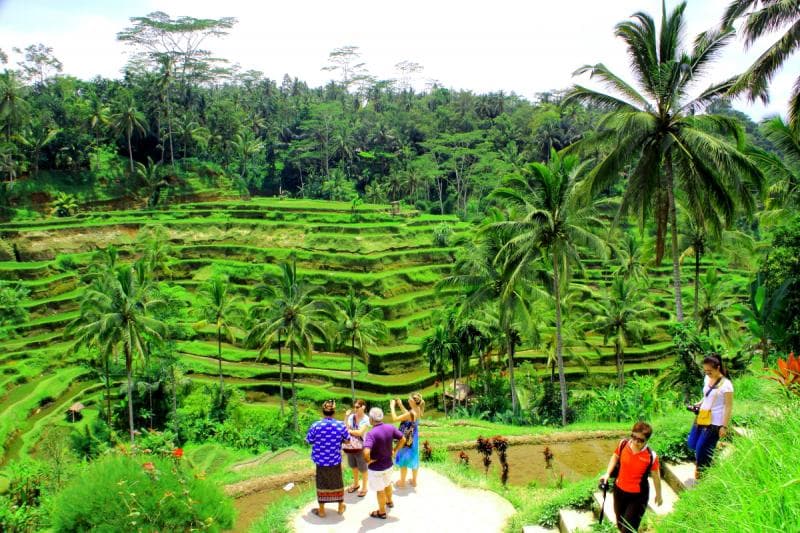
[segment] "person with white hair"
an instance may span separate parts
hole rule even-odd
[[[368,465],[369,473],[368,488],[377,492],[378,510],[369,513],[372,518],[386,519],[387,515],[386,509],[394,506],[392,498],[392,484],[393,458],[399,449],[404,446],[405,441],[401,432],[393,425],[383,423],[384,414],[382,409],[374,406],[369,412],[370,422],[373,427],[367,434],[364,444],[364,457]],[[393,441],[399,442],[393,448]]]

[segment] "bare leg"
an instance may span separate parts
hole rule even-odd
[[[318,503],[318,516],[320,517],[324,517],[326,516],[325,505],[324,503]]]
[[[418,486],[417,485],[417,481],[418,469],[413,469],[412,472],[412,478],[410,482],[410,484],[414,487]]]
[[[378,491],[377,494],[377,499],[378,503],[379,511],[382,515],[386,513],[386,494],[385,490],[382,491]]]
[[[359,471],[357,467],[352,469],[353,479],[353,481],[351,485],[351,488],[358,488],[359,484]]]
[[[367,490],[368,478],[368,471],[365,471],[362,476],[361,492],[362,494],[366,494]]]
[[[405,467],[401,467],[400,470],[400,479],[396,486],[399,488],[404,488],[405,486],[407,474],[407,468]]]
[[[384,499],[386,504],[390,504],[393,505],[392,497],[393,495],[393,491],[392,486],[390,483],[384,490]],[[385,512],[385,507],[383,511]]]

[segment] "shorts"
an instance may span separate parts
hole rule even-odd
[[[379,471],[373,470],[369,470],[368,485],[368,489],[371,491],[381,491],[392,485],[393,469],[391,466],[389,469]]]
[[[357,468],[359,472],[366,472],[367,468],[367,464],[363,454],[364,453],[360,451],[356,453],[345,453],[347,460],[348,466],[351,468]]]

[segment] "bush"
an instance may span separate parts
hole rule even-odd
[[[673,416],[660,419],[658,423],[654,425],[652,438],[650,444],[662,461],[675,462],[694,461],[694,454],[688,447],[686,441],[693,422],[693,415],[685,411],[682,413],[677,413]]]
[[[52,500],[51,509],[53,531],[82,531],[97,528],[104,531],[179,531],[197,528],[219,531],[233,526],[234,513],[231,501],[212,483],[196,477],[177,460],[146,455],[123,455],[111,454],[91,464]]]
[[[615,385],[609,385],[605,390],[589,392],[586,402],[581,408],[582,419],[593,421],[622,421],[653,420],[656,416],[666,412],[678,404],[680,399],[679,393],[673,390],[658,391],[658,382],[655,378],[648,376],[636,376],[626,380],[624,387],[620,389]]]
[[[447,247],[453,234],[451,226],[446,223],[442,223],[435,227],[433,234],[433,242],[435,246],[440,247]]]

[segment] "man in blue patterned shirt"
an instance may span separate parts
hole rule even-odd
[[[332,399],[323,403],[322,411],[324,418],[312,424],[307,433],[306,440],[312,447],[311,457],[316,466],[316,486],[319,509],[313,509],[312,513],[320,517],[326,517],[325,503],[338,502],[338,513],[342,514],[345,510],[344,497],[344,485],[341,467],[341,448],[344,441],[349,439],[349,433],[342,422],[334,419],[335,409],[335,403]]]

